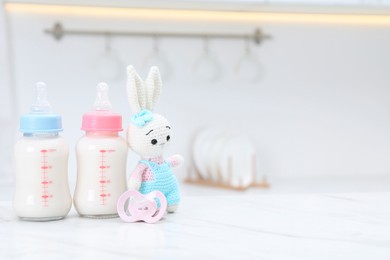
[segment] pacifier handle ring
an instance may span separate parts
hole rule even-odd
[[[154,223],[158,221],[163,217],[166,212],[167,208],[167,202],[166,198],[162,192],[156,190],[146,195],[144,195],[134,190],[130,190],[123,193],[119,198],[117,202],[117,210],[118,214],[122,220],[126,222],[130,222],[143,221],[149,223]],[[130,208],[125,208],[126,201],[132,197],[136,197],[138,196],[142,197],[153,203],[157,205],[155,198],[159,199],[160,203],[160,207],[154,212],[152,216],[145,216],[141,217],[134,215],[128,215],[126,211]]]
[[[125,192],[119,197],[117,204],[117,210],[118,214],[123,221],[128,222],[134,222],[138,220],[133,217],[135,216],[130,216],[126,214],[127,209],[125,209],[125,206],[126,202],[131,196],[133,192],[133,191],[130,190]]]

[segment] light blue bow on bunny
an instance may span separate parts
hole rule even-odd
[[[144,109],[139,112],[140,113],[134,114],[131,118],[131,122],[135,125],[141,127],[145,125],[145,124],[149,122],[153,119],[153,115],[151,111],[146,109]]]

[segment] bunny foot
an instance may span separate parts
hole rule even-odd
[[[174,213],[178,208],[178,204],[174,204],[176,205],[168,205],[167,210],[168,213]]]

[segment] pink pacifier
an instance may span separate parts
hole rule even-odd
[[[167,201],[163,193],[159,191],[153,191],[146,195],[143,195],[137,191],[133,190],[129,190],[122,194],[119,198],[117,204],[117,211],[121,219],[126,222],[132,222],[143,221],[149,223],[154,223],[160,220],[164,215],[166,211],[167,207]],[[159,199],[160,205],[159,209],[155,198]],[[126,202],[128,202],[127,207]]]

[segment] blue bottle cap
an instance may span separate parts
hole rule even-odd
[[[52,112],[50,104],[47,99],[46,84],[42,82],[38,82],[36,85],[36,99],[32,105],[29,113],[20,117],[20,131],[23,133],[51,132],[58,132],[63,131],[62,125],[62,121],[61,116]]]

